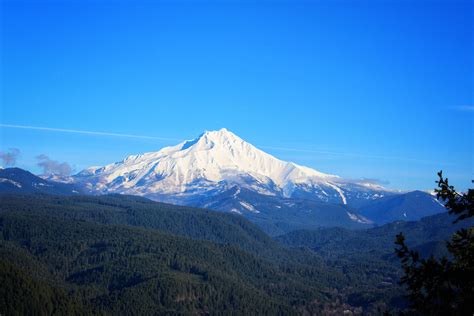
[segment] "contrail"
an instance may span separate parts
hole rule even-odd
[[[24,129],[46,131],[55,132],[72,133],[90,135],[120,137],[141,139],[145,139],[167,141],[183,141],[182,139],[162,137],[142,135],[127,134],[108,132],[92,131],[69,129],[32,126],[24,125],[4,124],[0,123],[0,127],[9,128]],[[433,164],[433,162],[431,161],[408,158],[389,156],[383,156],[359,154],[355,153],[325,151],[283,147],[262,146],[258,145],[255,147],[266,149],[284,151],[301,152],[318,154],[365,158],[370,159],[396,160],[429,164]]]
[[[93,131],[77,130],[73,129],[53,128],[47,127],[27,126],[23,125],[3,124],[0,123],[0,127],[36,130],[56,132],[74,133],[79,134],[94,135],[105,136],[122,137],[131,138],[148,139],[170,141],[182,141],[179,139],[151,136],[127,134],[108,132]]]

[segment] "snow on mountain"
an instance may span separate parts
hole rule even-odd
[[[73,184],[70,184],[51,181],[43,179],[25,170],[18,168],[8,168],[4,169],[0,169],[0,193],[19,194],[40,193],[44,194],[65,195],[73,195],[83,193],[80,187]]]
[[[209,131],[192,140],[188,140],[174,146],[164,148],[159,151],[130,156],[119,162],[100,167],[90,167],[71,177],[50,176],[47,180],[66,182],[78,187],[88,193],[97,194],[118,193],[144,196],[158,201],[205,208],[239,214],[256,223],[269,234],[274,235],[280,234],[296,229],[310,229],[323,226],[337,226],[351,228],[365,228],[395,219],[406,218],[412,220],[424,215],[445,210],[430,194],[415,194],[404,197],[402,193],[385,189],[372,180],[351,180],[278,159],[248,143],[226,129],[215,131]],[[423,212],[418,211],[421,202],[423,206]],[[396,206],[403,203],[403,208]]]
[[[158,198],[166,196],[182,197],[221,192],[235,186],[249,189],[262,194],[285,197],[299,197],[346,204],[355,199],[372,199],[382,197],[386,190],[379,186],[350,183],[335,175],[327,174],[290,162],[280,160],[256,148],[224,128],[217,131],[207,131],[194,140],[185,141],[175,146],[163,148],[159,151],[130,156],[122,161],[100,167],[91,167],[74,176],[76,182],[81,182],[91,191],[99,193],[121,193],[143,195]]]

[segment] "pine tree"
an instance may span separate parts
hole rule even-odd
[[[447,248],[451,256],[438,259],[432,256],[424,260],[417,251],[411,250],[405,244],[405,236],[401,233],[396,236],[396,252],[401,261],[404,274],[400,283],[406,285],[409,293],[408,297],[411,304],[412,312],[425,315],[472,315],[474,311],[474,226],[467,228],[460,229],[452,236],[451,241],[447,242]],[[443,200],[450,214],[457,216],[455,223],[474,216],[474,189],[469,189],[467,193],[458,193],[448,182],[448,178],[444,179],[441,170],[439,174],[438,187],[435,191],[438,199]]]

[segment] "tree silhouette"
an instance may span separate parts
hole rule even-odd
[[[399,283],[406,285],[409,293],[408,297],[411,303],[412,312],[425,315],[472,315],[474,311],[474,226],[459,229],[446,244],[451,257],[443,257],[439,259],[432,256],[427,259],[422,259],[417,251],[411,250],[407,247],[403,233],[396,235],[396,252],[401,261],[404,274]],[[456,192],[453,186],[449,185],[447,178],[443,178],[442,171],[438,172],[438,187],[435,191],[438,199],[443,200],[450,214],[457,216],[455,223],[474,216],[474,190],[470,189],[464,194]]]

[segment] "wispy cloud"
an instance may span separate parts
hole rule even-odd
[[[43,169],[43,174],[48,175],[52,175],[67,176],[71,174],[73,170],[73,168],[66,162],[59,162],[55,160],[50,159],[47,155],[43,154],[36,156],[36,158],[38,161],[37,165],[41,168]]]
[[[474,106],[470,105],[463,105],[459,106],[454,106],[450,107],[450,109],[462,112],[474,112]]]
[[[79,130],[74,129],[54,128],[48,127],[28,126],[24,125],[2,124],[0,122],[0,127],[9,128],[24,129],[46,131],[55,132],[72,133],[89,135],[104,136],[121,137],[128,138],[149,139],[153,140],[176,141],[180,141],[180,139],[151,136],[140,135],[130,134],[126,134],[110,132],[95,131]]]
[[[3,166],[7,167],[14,166],[20,154],[20,150],[16,148],[9,148],[8,152],[0,151],[0,160]]]

